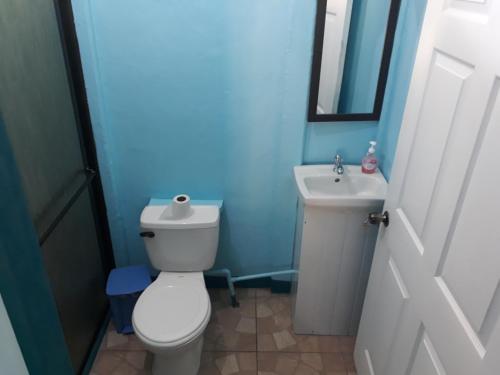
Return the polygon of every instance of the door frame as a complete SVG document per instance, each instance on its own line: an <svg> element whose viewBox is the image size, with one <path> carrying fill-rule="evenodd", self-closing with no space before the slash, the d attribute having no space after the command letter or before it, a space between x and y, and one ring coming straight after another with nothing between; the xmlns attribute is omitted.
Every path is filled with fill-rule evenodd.
<svg viewBox="0 0 500 375"><path fill-rule="evenodd" d="M103 188L99 170L98 160L86 90L79 46L74 21L74 17L70 1L62 0L53 0L61 37L61 43L64 56L69 84L81 146L85 163L88 168L96 173L89 185L89 192L93 203L92 207L97 228L101 229L96 232L100 246L103 251L102 258L104 269L109 272L115 265L113 252Z"/></svg>
<svg viewBox="0 0 500 375"><path fill-rule="evenodd" d="M0 113L0 185L2 192L0 196L0 273L0 291L14 331L29 373L38 374L72 374L76 371L72 366L54 299L44 265L40 245L44 239L38 238L27 207L19 173ZM72 205L85 189L89 192L104 273L106 276L115 265L106 208L90 114L87 102L83 72L71 3L63 0L52 0L59 29L67 76L84 163L89 173L86 183L76 192L51 225L52 229L56 228ZM76 372L81 373L86 371L96 352L92 346L87 353L87 363ZM102 327L96 327L94 342L102 335ZM110 318L107 311L101 319L103 325Z"/></svg>

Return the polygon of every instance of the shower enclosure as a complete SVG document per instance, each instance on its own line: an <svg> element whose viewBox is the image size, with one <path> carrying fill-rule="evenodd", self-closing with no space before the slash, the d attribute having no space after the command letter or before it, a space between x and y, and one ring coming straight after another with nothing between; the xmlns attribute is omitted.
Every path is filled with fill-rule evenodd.
<svg viewBox="0 0 500 375"><path fill-rule="evenodd" d="M107 300L105 294L106 275L114 265L102 192L84 89L75 35L72 29L72 18L70 2L47 0L3 0L0 4L0 112L21 178L25 197L33 224L38 235L40 249L74 371L78 373L82 371L99 330L107 314Z"/></svg>

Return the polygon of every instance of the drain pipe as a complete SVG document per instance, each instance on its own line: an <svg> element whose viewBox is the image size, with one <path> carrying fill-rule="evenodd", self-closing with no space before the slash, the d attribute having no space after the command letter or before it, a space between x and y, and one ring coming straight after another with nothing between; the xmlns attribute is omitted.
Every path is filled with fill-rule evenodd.
<svg viewBox="0 0 500 375"><path fill-rule="evenodd" d="M227 283L230 294L230 299L232 307L239 307L239 303L237 299L235 290L234 283L247 280L257 279L275 276L280 275L292 274L296 274L299 272L295 270L285 270L263 273L243 276L233 277L231 271L226 268L222 268L224 269L212 270L205 272L205 275L210 276L222 276L226 278Z"/></svg>

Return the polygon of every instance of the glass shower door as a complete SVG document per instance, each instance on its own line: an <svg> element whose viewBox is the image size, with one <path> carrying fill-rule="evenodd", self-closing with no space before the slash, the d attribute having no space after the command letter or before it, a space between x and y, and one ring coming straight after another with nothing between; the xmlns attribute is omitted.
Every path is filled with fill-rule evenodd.
<svg viewBox="0 0 500 375"><path fill-rule="evenodd" d="M98 177L95 164L90 166L87 143L91 141L83 137L74 96L73 85L67 65L64 45L61 37L58 14L52 0L3 0L0 5L0 113L4 121L21 177L32 220L39 236L40 248L75 372L81 372L107 310L107 300L105 294L105 278L112 264L111 250L102 239L107 228L99 225L99 215L96 206Z"/></svg>

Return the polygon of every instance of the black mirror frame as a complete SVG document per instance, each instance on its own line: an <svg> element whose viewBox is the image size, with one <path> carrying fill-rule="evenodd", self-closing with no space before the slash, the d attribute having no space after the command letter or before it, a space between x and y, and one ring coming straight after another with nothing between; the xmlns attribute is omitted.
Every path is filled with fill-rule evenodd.
<svg viewBox="0 0 500 375"><path fill-rule="evenodd" d="M317 0L317 5L315 35L313 55L309 96L308 122L325 122L348 121L379 121L381 113L389 70L395 35L399 14L401 0L392 0L390 6L385 38L378 80L373 112L369 113L335 114L317 114L317 107L318 99L324 34L327 0Z"/></svg>

